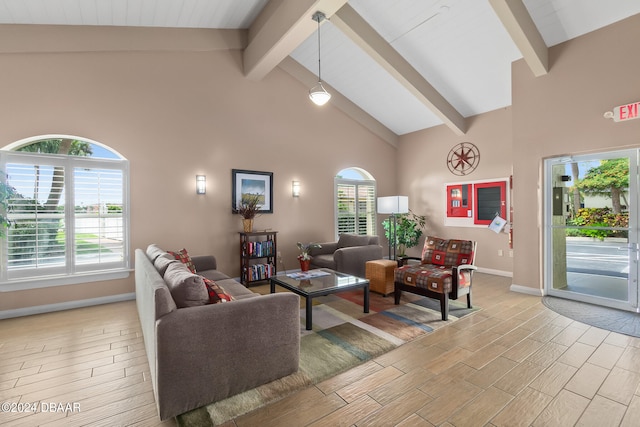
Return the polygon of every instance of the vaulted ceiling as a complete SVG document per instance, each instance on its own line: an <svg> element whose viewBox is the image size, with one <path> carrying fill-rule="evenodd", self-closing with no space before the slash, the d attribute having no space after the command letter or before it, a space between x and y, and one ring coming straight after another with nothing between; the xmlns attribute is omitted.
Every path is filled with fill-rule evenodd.
<svg viewBox="0 0 640 427"><path fill-rule="evenodd" d="M231 29L248 29L248 43L243 53L245 75L250 79L261 80L277 65L311 87L317 79L318 67L317 23L311 19L314 12L321 11L328 17L320 26L322 79L333 98L329 101L392 143L399 135L443 124L459 135L466 133L468 117L511 105L511 63L523 57L536 77L546 74L552 65L547 61L547 48L640 13L640 0L431 0L0 0L0 24L39 24Z"/></svg>

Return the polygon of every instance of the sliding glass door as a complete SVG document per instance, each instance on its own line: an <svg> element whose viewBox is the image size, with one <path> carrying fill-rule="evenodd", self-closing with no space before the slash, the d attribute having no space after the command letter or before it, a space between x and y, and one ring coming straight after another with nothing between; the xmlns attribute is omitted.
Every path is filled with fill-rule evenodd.
<svg viewBox="0 0 640 427"><path fill-rule="evenodd" d="M614 152L550 159L545 162L545 287L547 294L632 311L638 311L638 218L637 214L638 186L638 150L626 150Z"/></svg>

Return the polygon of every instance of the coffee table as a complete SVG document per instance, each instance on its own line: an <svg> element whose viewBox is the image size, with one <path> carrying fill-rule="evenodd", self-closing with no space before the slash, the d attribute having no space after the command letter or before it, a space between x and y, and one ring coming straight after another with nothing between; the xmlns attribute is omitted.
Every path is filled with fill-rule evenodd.
<svg viewBox="0 0 640 427"><path fill-rule="evenodd" d="M312 330L312 298L317 297L353 289L364 288L364 313L369 313L369 280L327 269L310 270L307 276L303 276L299 272L293 277L286 275L279 275L270 278L270 292L275 294L275 286L278 285L305 298L306 300L306 330ZM314 277L308 277L315 274L324 274Z"/></svg>

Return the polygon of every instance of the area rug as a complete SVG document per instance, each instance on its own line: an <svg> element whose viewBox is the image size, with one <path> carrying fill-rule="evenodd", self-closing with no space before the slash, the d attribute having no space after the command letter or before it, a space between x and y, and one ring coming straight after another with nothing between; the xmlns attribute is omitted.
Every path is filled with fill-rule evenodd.
<svg viewBox="0 0 640 427"><path fill-rule="evenodd" d="M600 306L587 303L549 296L545 296L541 299L544 305L554 311L568 318L596 327L614 332L636 337L640 337L640 314L632 312L605 307Z"/></svg>
<svg viewBox="0 0 640 427"><path fill-rule="evenodd" d="M395 306L392 297L384 297L372 293L370 300L370 313L363 313L362 300L362 291L355 291L315 298L312 316L313 330L305 330L305 310L301 308L301 336L300 363L298 372L267 384L181 415L176 418L179 426L213 426L221 424L281 399L295 392L325 380L383 354L407 342L445 326L478 309L470 309L456 301L450 301L450 312L448 321L442 321L438 301L414 295L403 296L402 304Z"/></svg>

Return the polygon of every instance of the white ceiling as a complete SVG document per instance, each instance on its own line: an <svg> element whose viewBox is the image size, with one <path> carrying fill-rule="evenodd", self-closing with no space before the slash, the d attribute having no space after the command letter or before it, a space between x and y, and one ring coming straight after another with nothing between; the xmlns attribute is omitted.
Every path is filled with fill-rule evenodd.
<svg viewBox="0 0 640 427"><path fill-rule="evenodd" d="M512 37L488 0L348 0L349 5L464 118L511 105L510 63L523 57ZM0 0L0 24L36 24L248 29L270 0ZM400 135L441 124L443 120L434 110L376 61L331 21L332 17L321 26L322 80L396 134ZM640 0L521 0L546 46L550 47L639 13ZM314 74L318 71L317 33L313 32L289 54L292 58Z"/></svg>

